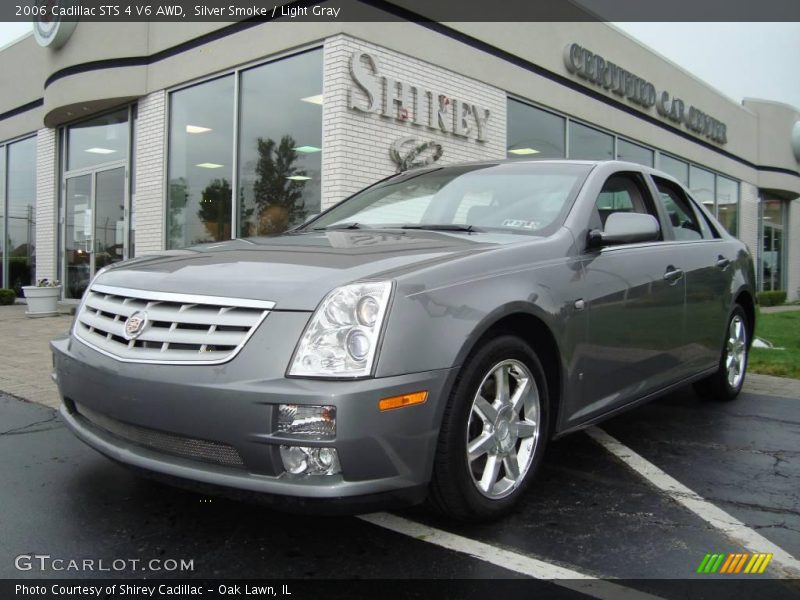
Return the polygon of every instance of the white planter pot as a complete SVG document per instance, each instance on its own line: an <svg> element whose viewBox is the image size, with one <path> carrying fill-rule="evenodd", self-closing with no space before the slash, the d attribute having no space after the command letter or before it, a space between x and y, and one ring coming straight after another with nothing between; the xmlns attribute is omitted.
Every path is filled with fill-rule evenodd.
<svg viewBox="0 0 800 600"><path fill-rule="evenodd" d="M52 316L57 314L57 305L61 292L61 286L51 287L23 286L23 292L27 301L28 309L26 313L27 317L37 317Z"/></svg>

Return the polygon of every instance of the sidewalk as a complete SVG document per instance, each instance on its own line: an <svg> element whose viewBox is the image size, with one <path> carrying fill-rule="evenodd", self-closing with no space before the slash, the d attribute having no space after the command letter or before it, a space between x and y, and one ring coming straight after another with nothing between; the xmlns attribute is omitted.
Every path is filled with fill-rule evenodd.
<svg viewBox="0 0 800 600"><path fill-rule="evenodd" d="M50 340L68 331L73 317L67 315L32 319L25 316L26 305L0 306L0 391L55 408L60 402L56 387L50 378L52 362L49 347ZM744 391L755 394L800 399L800 380L748 373Z"/></svg>
<svg viewBox="0 0 800 600"><path fill-rule="evenodd" d="M50 378L52 362L49 347L49 340L68 331L73 317L66 315L53 317L29 318L25 316L26 305L18 304L10 306L0 306L0 390L9 394L52 407L57 407L60 401L56 387Z"/></svg>
<svg viewBox="0 0 800 600"><path fill-rule="evenodd" d="M760 310L761 312L766 314L788 312L796 311L800 311L800 304L788 304L790 305L785 305L766 307L761 307Z"/></svg>

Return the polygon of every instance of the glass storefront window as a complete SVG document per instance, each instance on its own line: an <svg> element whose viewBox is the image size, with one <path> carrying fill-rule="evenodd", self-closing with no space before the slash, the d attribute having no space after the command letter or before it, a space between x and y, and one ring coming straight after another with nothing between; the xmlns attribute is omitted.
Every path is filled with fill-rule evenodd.
<svg viewBox="0 0 800 600"><path fill-rule="evenodd" d="M565 158L565 126L566 120L562 117L509 98L507 102L507 158Z"/></svg>
<svg viewBox="0 0 800 600"><path fill-rule="evenodd" d="M624 139L619 138L617 145L617 159L620 160L644 165L649 167L653 167L654 152L647 148Z"/></svg>
<svg viewBox="0 0 800 600"><path fill-rule="evenodd" d="M5 250L6 246L5 239L5 191L6 151L5 146L0 146L0 243L0 271L0 289L7 286L5 278L6 273L5 262Z"/></svg>
<svg viewBox="0 0 800 600"><path fill-rule="evenodd" d="M237 205L240 237L279 233L299 224L310 216L320 212L322 140L322 50L315 50L243 71L240 80L239 167L237 182L239 188Z"/></svg>
<svg viewBox="0 0 800 600"><path fill-rule="evenodd" d="M727 231L733 235L738 235L738 213L739 191L739 185L736 181L717 175L716 182L717 217L721 224L725 227Z"/></svg>
<svg viewBox="0 0 800 600"><path fill-rule="evenodd" d="M34 283L35 273L35 235L36 217L35 213L36 195L36 138L32 137L10 144L6 147L7 157L6 196L6 238L5 253L7 258L8 286L16 290L18 295L22 297L22 287Z"/></svg>
<svg viewBox="0 0 800 600"><path fill-rule="evenodd" d="M682 184L687 187L689 187L689 165L685 162L674 158L665 154L659 154L659 169L675 178Z"/></svg>
<svg viewBox="0 0 800 600"><path fill-rule="evenodd" d="M786 220L786 203L778 199L765 199L761 204L762 237L762 250L760 259L761 281L762 290L768 291L785 289L785 278L783 266L785 259L785 240L784 231Z"/></svg>
<svg viewBox="0 0 800 600"><path fill-rule="evenodd" d="M67 170L72 171L84 169L106 163L127 160L129 144L128 107L118 111L69 126L67 138Z"/></svg>
<svg viewBox="0 0 800 600"><path fill-rule="evenodd" d="M698 167L691 165L689 173L689 186L692 193L696 200L704 205L713 214L715 214L714 208L715 198L715 177L714 173Z"/></svg>
<svg viewBox="0 0 800 600"><path fill-rule="evenodd" d="M613 159L614 155L614 140L612 136L597 130L575 122L570 122L569 127L569 158L573 159L596 160L606 160Z"/></svg>
<svg viewBox="0 0 800 600"><path fill-rule="evenodd" d="M230 75L172 93L170 97L170 114L168 182L167 237L169 248L182 247L200 243L227 239L231 238L234 105L234 76Z"/></svg>

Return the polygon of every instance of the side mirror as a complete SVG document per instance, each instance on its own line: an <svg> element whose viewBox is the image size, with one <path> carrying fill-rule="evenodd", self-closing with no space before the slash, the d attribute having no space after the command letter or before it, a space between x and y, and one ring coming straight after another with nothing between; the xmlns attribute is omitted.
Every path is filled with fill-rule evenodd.
<svg viewBox="0 0 800 600"><path fill-rule="evenodd" d="M590 230L588 237L588 244L589 248L611 245L654 241L658 239L660 230L658 221L651 214L631 213L612 213L607 219L603 230Z"/></svg>

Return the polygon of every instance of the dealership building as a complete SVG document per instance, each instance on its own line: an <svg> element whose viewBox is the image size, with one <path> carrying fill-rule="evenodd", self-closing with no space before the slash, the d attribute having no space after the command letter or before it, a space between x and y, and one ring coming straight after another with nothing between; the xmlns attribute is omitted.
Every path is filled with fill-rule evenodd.
<svg viewBox="0 0 800 600"><path fill-rule="evenodd" d="M316 22L293 19L256 23L60 23L0 49L0 217L2 287L17 288L44 277L61 280L64 300L79 299L94 272L115 261L201 243L282 231L383 177L415 165L486 159L555 158L618 159L654 166L674 176L754 253L760 290L786 290L790 299L798 299L800 277L800 109L768 100L746 98L740 105L610 25L602 23L512 23Z"/></svg>

